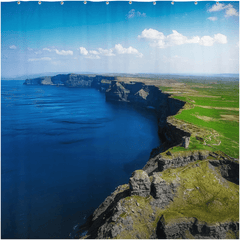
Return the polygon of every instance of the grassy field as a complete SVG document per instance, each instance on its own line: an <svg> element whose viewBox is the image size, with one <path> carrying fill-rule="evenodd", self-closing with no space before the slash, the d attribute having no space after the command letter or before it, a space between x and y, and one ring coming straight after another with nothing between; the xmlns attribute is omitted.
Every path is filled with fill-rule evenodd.
<svg viewBox="0 0 240 240"><path fill-rule="evenodd" d="M205 82L183 81L184 85L178 85L169 87L159 86L162 91L171 94L173 98L179 99L187 102L183 110L182 110L176 115L169 118L169 120L180 127L185 126L185 129L191 132L190 144L189 149L209 149L209 145L213 152L219 150L232 157L239 158L239 87L238 82L217 82L213 83ZM179 147L176 147L171 150L174 151L183 150ZM203 141L196 140L196 136L203 138Z"/></svg>
<svg viewBox="0 0 240 240"><path fill-rule="evenodd" d="M166 223L171 225L180 221L181 223L185 220L187 221L192 217L196 218L201 222L207 222L208 225L213 225L217 223L232 222L238 221L239 217L239 186L222 178L219 169L210 165L207 160L191 163L184 167L173 169L169 169L157 174L169 184L173 182L178 183L177 192L172 202L164 209L158 206L154 205L155 199L150 195L146 197L138 196L135 195L124 198L119 201L121 205L125 210L120 216L125 219L130 216L133 221L133 229L124 229L117 237L117 239L129 239L136 238L149 239L152 233L156 230L159 219L163 215ZM233 236L228 236L228 238L239 238L233 234ZM189 238L193 239L192 234ZM115 223L120 225L120 222Z"/></svg>

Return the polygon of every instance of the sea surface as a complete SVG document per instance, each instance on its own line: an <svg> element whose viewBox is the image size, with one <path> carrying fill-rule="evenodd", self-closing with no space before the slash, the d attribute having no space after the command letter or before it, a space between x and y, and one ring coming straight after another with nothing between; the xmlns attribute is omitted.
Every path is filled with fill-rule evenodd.
<svg viewBox="0 0 240 240"><path fill-rule="evenodd" d="M1 238L68 238L71 231L79 224L83 224L87 218L118 185L127 183L132 172L143 167L148 160L151 150L160 144L157 133L157 121L153 112L140 110L124 104L116 104L105 101L105 94L91 88L71 88L51 86L29 86L23 85L23 81L1 81Z"/></svg>

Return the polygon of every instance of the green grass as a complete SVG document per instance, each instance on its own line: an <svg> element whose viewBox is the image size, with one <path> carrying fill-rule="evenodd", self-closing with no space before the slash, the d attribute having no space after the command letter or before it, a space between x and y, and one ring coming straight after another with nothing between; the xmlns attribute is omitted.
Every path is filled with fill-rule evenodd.
<svg viewBox="0 0 240 240"><path fill-rule="evenodd" d="M218 168L210 167L208 160L202 160L187 165L187 166L174 169L169 169L157 174L168 183L174 182L179 184L177 188L177 192L172 202L164 209L151 205L155 201L152 196L147 197L135 196L130 196L120 200L120 204L126 210L119 216L123 218L130 216L133 221L132 230L126 229L125 225L123 231L115 238L124 239L129 239L136 238L149 239L151 235L156 229L159 218L163 215L167 224L173 224L180 221L188 220L188 218L196 218L200 221L206 222L208 225L233 221L234 222L239 220L239 186L222 178ZM234 233L228 232L229 237L233 237ZM117 221L115 224L121 224L121 221Z"/></svg>
<svg viewBox="0 0 240 240"><path fill-rule="evenodd" d="M209 224L213 224L217 222L232 221L238 221L239 217L239 203L238 205L239 189L237 184L221 180L220 174L219 174L208 167L208 161L198 161L199 167L193 167L196 163L189 164L188 166L176 169L168 169L162 173L162 178L174 180L178 176L180 180L180 185L177 196L164 214L166 222L169 223L176 220L181 217L195 217L200 221L205 221Z"/></svg>
<svg viewBox="0 0 240 240"><path fill-rule="evenodd" d="M206 143L214 146L214 150L218 149L235 158L239 158L239 92L238 83L234 82L212 84L201 82L200 83L194 82L186 82L184 87L166 88L160 87L163 91L174 92L179 92L172 94L172 97L184 101L188 103L188 107L186 107L178 114L173 117L180 122L176 123L177 124L186 123L191 124L187 127L194 137L190 139L190 144L189 149L207 149L202 143L195 140L195 136L199 135L199 129L194 129L191 125L202 129L202 134ZM181 150L177 146L174 151Z"/></svg>

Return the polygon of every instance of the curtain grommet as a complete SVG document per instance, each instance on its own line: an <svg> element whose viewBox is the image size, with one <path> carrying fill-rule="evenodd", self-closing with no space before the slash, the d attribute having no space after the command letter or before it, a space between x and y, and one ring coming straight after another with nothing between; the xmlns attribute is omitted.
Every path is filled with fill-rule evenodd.
<svg viewBox="0 0 240 240"><path fill-rule="evenodd" d="M174 1L172 1L171 4L174 5Z"/></svg>
<svg viewBox="0 0 240 240"><path fill-rule="evenodd" d="M61 1L60 4L63 5L64 3L65 2Z"/></svg>
<svg viewBox="0 0 240 240"><path fill-rule="evenodd" d="M109 5L109 1L108 2L107 0L106 5Z"/></svg>
<svg viewBox="0 0 240 240"><path fill-rule="evenodd" d="M156 5L156 2L153 2L153 5Z"/></svg>
<svg viewBox="0 0 240 240"><path fill-rule="evenodd" d="M40 1L38 3L40 6L42 2Z"/></svg>
<svg viewBox="0 0 240 240"><path fill-rule="evenodd" d="M17 1L17 4L20 5L20 1Z"/></svg>
<svg viewBox="0 0 240 240"><path fill-rule="evenodd" d="M198 3L199 2L195 1L194 4L197 5Z"/></svg>
<svg viewBox="0 0 240 240"><path fill-rule="evenodd" d="M132 4L132 1L129 1L129 4Z"/></svg>
<svg viewBox="0 0 240 240"><path fill-rule="evenodd" d="M85 1L82 3L87 4L87 1Z"/></svg>

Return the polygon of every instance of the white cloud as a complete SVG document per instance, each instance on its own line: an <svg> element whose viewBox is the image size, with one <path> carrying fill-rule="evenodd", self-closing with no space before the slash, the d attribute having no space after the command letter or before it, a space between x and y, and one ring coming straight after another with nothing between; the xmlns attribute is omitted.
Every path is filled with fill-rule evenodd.
<svg viewBox="0 0 240 240"><path fill-rule="evenodd" d="M209 17L206 19L212 20L210 21L215 21L219 18L215 17Z"/></svg>
<svg viewBox="0 0 240 240"><path fill-rule="evenodd" d="M54 49L44 48L42 49L45 51L52 52L53 50Z"/></svg>
<svg viewBox="0 0 240 240"><path fill-rule="evenodd" d="M9 46L10 49L14 49L14 50L18 48L14 45Z"/></svg>
<svg viewBox="0 0 240 240"><path fill-rule="evenodd" d="M143 54L138 52L138 50L130 46L129 48L125 48L120 44L116 44L114 48L114 50L115 50L117 54L134 54L138 56L138 57L142 57L143 55Z"/></svg>
<svg viewBox="0 0 240 240"><path fill-rule="evenodd" d="M63 56L69 55L73 55L73 51L69 50L65 51L65 50L51 49L47 48L43 48L44 51L53 52L54 52L59 55L65 55Z"/></svg>
<svg viewBox="0 0 240 240"><path fill-rule="evenodd" d="M205 46L212 46L214 43L214 38L213 38L209 36L203 36L200 40L199 44Z"/></svg>
<svg viewBox="0 0 240 240"><path fill-rule="evenodd" d="M29 51L33 51L33 49L28 47L27 50Z"/></svg>
<svg viewBox="0 0 240 240"><path fill-rule="evenodd" d="M138 17L146 17L146 13L142 13L138 11L137 14Z"/></svg>
<svg viewBox="0 0 240 240"><path fill-rule="evenodd" d="M160 40L165 38L164 34L163 33L151 28L149 29L142 30L144 31L142 32L141 36L137 36L141 38L146 38L156 40Z"/></svg>
<svg viewBox="0 0 240 240"><path fill-rule="evenodd" d="M60 50L60 51L56 49L55 48L55 52L59 55L65 55L63 56L69 55L73 55L73 51L69 50L65 51L66 50Z"/></svg>
<svg viewBox="0 0 240 240"><path fill-rule="evenodd" d="M226 9L225 16L226 17L235 16L239 16L239 14L235 8L232 8L234 7L230 4L228 4L228 7L230 5L230 7Z"/></svg>
<svg viewBox="0 0 240 240"><path fill-rule="evenodd" d="M51 58L47 57L44 57L40 58L32 58L28 59L29 62L40 61L51 61Z"/></svg>
<svg viewBox="0 0 240 240"><path fill-rule="evenodd" d="M163 33L151 28L150 29L146 29L142 31L141 35L138 36L138 38L143 39L149 42L149 45L152 47L164 48L172 46L187 44L199 44L205 46L212 46L215 42L223 44L227 43L227 37L224 35L219 33L215 34L213 38L209 36L204 36L200 38L199 36L195 36L191 38L189 38L179 33L175 30L172 30L173 33L166 36Z"/></svg>
<svg viewBox="0 0 240 240"><path fill-rule="evenodd" d="M213 12L225 10L225 17L235 16L239 16L239 14L235 8L234 8L232 4L230 4L226 5L222 3L220 3L213 5L209 10L208 8L208 12Z"/></svg>
<svg viewBox="0 0 240 240"><path fill-rule="evenodd" d="M144 55L141 53L136 49L132 47L124 48L121 44L117 44L113 47L115 48L107 49L98 48L98 50L89 50L89 52L86 48L82 47L79 48L81 56L82 55L83 55L87 58L94 59L100 59L100 56L114 56L124 54L130 54L138 56L136 57L141 57Z"/></svg>
<svg viewBox="0 0 240 240"><path fill-rule="evenodd" d="M146 13L142 13L138 11L136 13L135 9L131 9L126 16L128 19L136 17L146 17Z"/></svg>
<svg viewBox="0 0 240 240"><path fill-rule="evenodd" d="M225 35L218 33L219 34L215 34L214 37L215 41L222 44L226 44L227 42L227 37Z"/></svg>
<svg viewBox="0 0 240 240"><path fill-rule="evenodd" d="M90 50L89 53L94 55L98 55L100 53L94 50Z"/></svg>
<svg viewBox="0 0 240 240"><path fill-rule="evenodd" d="M85 49L87 48L81 47L78 49L80 50L80 54L85 55L85 56L88 55L88 51Z"/></svg>
<svg viewBox="0 0 240 240"><path fill-rule="evenodd" d="M225 4L220 3L213 5L209 10L208 8L208 12L212 12L224 10L226 8Z"/></svg>
<svg viewBox="0 0 240 240"><path fill-rule="evenodd" d="M199 36L196 36L191 39L188 39L186 43L195 43L195 44L200 42L200 40L201 40Z"/></svg>
<svg viewBox="0 0 240 240"><path fill-rule="evenodd" d="M108 49L110 50L106 49L98 48L99 54L106 56L115 56L114 52L113 54L113 49Z"/></svg>
<svg viewBox="0 0 240 240"><path fill-rule="evenodd" d="M176 31L177 30L172 30L173 33L169 35L166 38L166 42L169 43L167 44L171 46L176 45L181 45L187 43L188 39L186 36L184 36Z"/></svg>

